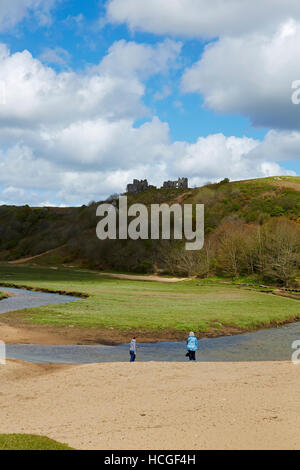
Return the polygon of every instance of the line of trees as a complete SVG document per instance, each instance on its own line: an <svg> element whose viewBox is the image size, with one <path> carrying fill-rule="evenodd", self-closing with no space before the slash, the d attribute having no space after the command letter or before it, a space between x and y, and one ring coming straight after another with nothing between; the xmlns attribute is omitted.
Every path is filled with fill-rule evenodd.
<svg viewBox="0 0 300 470"><path fill-rule="evenodd" d="M173 274L182 275L194 275L205 277L214 274L227 277L236 278L244 276L255 275L264 280L286 285L293 284L300 271L300 225L283 217L269 220L265 225L253 224L246 224L240 219L232 217L219 226L214 233L206 238L204 249L200 252L185 252L179 245L170 244L169 248L160 254L166 270Z"/></svg>
<svg viewBox="0 0 300 470"><path fill-rule="evenodd" d="M69 264L74 263L94 269L112 269L122 271L146 273L162 272L174 275L204 277L214 275L235 278L246 276L255 276L265 281L270 281L285 285L292 285L300 275L300 217L295 218L266 216L252 222L246 216L226 215L220 219L220 207L215 201L212 206L207 205L205 223L207 231L204 248L197 252L189 252L185 250L183 241L151 240L107 240L102 242L97 239L95 229L97 223L96 212L96 204L79 208L60 209L19 207L10 207L4 206L0 208L0 259L7 261L37 254L59 247L64 246L62 253L57 253L56 264ZM208 188L207 198L213 192ZM201 203L206 201L202 193ZM290 196L292 203L296 199Z"/></svg>

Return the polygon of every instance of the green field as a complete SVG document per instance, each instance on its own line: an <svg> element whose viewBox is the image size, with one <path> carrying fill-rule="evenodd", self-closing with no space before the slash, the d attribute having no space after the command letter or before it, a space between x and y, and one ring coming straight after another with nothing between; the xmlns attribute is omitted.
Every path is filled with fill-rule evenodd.
<svg viewBox="0 0 300 470"><path fill-rule="evenodd" d="M95 273L71 269L56 269L0 265L0 283L46 289L53 291L80 292L90 297L73 303L24 310L22 314L11 313L0 317L4 318L16 316L23 321L36 324L47 325L115 329L121 331L136 329L155 331L166 329L181 331L194 330L198 332L208 332L230 326L250 330L265 326L279 324L299 318L299 304L297 300L277 296L261 292L257 289L237 286L219 281L193 280L172 284L142 281L118 280L99 276Z"/></svg>
<svg viewBox="0 0 300 470"><path fill-rule="evenodd" d="M68 445L57 442L46 437L36 435L22 434L0 434L0 450L42 450L40 451L48 450L73 450Z"/></svg>

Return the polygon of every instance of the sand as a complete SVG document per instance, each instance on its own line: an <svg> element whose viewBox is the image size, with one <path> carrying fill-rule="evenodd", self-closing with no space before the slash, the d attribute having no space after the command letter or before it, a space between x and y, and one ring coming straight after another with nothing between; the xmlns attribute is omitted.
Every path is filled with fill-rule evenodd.
<svg viewBox="0 0 300 470"><path fill-rule="evenodd" d="M9 360L5 366L0 366L0 433L33 433L45 435L79 449L167 449L300 449L300 393L299 382L300 366L282 362L254 363L123 363L71 366L37 365Z"/></svg>
<svg viewBox="0 0 300 470"><path fill-rule="evenodd" d="M61 345L74 344L74 337L67 338L66 329L60 332L58 328L55 329L50 327L46 327L33 325L23 326L24 325L17 326L13 326L9 324L2 323L0 319L0 334L1 340L8 344L31 344L54 345Z"/></svg>
<svg viewBox="0 0 300 470"><path fill-rule="evenodd" d="M193 279L193 277L187 278L189 277L171 277L173 278L168 277L164 277L156 275L134 275L122 274L116 273L116 274L104 272L97 273L98 276L102 276L109 277L117 279L129 280L142 281L149 281L165 283L176 283L181 282L187 280Z"/></svg>

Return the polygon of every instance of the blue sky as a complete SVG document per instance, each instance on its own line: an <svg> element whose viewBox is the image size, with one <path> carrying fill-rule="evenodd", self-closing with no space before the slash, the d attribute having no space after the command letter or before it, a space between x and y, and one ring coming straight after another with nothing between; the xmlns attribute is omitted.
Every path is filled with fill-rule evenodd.
<svg viewBox="0 0 300 470"><path fill-rule="evenodd" d="M251 5L235 0L218 2L218 9L208 0L178 0L175 5L171 0L146 2L139 0L80 1L76 0L13 0L8 4L0 0L0 82L5 88L5 101L0 108L0 203L43 205L77 205L104 198L113 192L122 192L132 177L145 178L158 185L165 179L188 176L192 186L228 177L238 179L276 175L299 175L300 109L291 103L291 82L300 78L300 67L294 59L299 54L300 8L294 0L281 1L270 13L270 0L254 1Z"/></svg>

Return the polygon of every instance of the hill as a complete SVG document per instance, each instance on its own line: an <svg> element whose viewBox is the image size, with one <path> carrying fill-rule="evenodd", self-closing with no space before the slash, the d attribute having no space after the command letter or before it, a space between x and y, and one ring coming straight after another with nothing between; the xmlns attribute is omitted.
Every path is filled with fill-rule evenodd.
<svg viewBox="0 0 300 470"><path fill-rule="evenodd" d="M11 262L24 259L28 263L50 266L64 265L72 265L97 269L106 269L130 272L164 272L179 275L196 275L205 276L211 274L228 275L232 277L255 274L262 271L276 281L287 283L289 279L295 278L299 268L298 254L299 248L292 240L299 238L298 233L300 222L300 177L274 177L234 182L223 181L217 184L208 184L200 188L186 190L168 189L151 189L136 195L128 195L128 204L143 203L147 205L155 203L205 204L205 225L206 241L204 250L200 253L186 253L183 249L183 244L178 242L144 240L134 241L110 241L100 242L96 237L95 231L98 220L96 216L96 209L99 203L94 202L87 206L67 208L38 208L7 206L0 206L0 261ZM270 272L277 267L266 268L260 264L272 264L267 258L272 247L278 252L276 241L289 240L289 246L284 250L290 252L290 245L294 243L290 259L275 260L273 264L289 265L293 269L284 280L282 274L276 277ZM257 251L264 249L264 259L257 260ZM260 246L253 242L260 236ZM244 253L238 253L238 249Z"/></svg>

